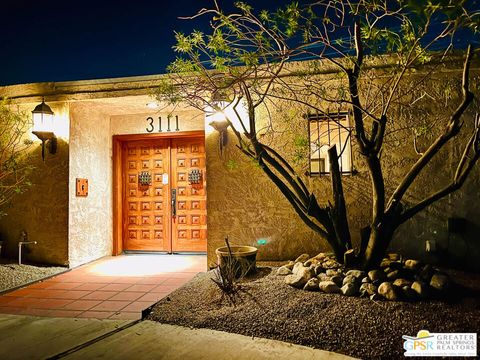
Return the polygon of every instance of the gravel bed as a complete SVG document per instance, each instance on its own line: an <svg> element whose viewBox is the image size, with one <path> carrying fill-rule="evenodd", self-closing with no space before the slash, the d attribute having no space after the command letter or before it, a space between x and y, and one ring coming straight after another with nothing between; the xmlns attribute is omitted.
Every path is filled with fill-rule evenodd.
<svg viewBox="0 0 480 360"><path fill-rule="evenodd" d="M68 268L65 267L41 266L36 265L20 264L9 262L8 260L2 259L0 262L0 293L20 286L26 284L63 272Z"/></svg>
<svg viewBox="0 0 480 360"><path fill-rule="evenodd" d="M379 358L404 359L404 355L402 335L416 336L418 330L425 329L434 332L480 332L480 298L475 291L465 292L461 298L448 302L435 301L410 303L406 302L372 301L366 298L348 297L340 295L298 290L285 284L282 277L275 275L275 268L261 268L258 276L243 283L243 291L240 299L235 306L230 306L226 299L222 300L220 292L214 283L210 280L213 276L212 271L199 274L189 282L155 305L149 316L149 320L197 328L207 328L250 336L274 339L341 353L351 356L366 359ZM479 285L479 275L473 275L473 280L468 283Z"/></svg>

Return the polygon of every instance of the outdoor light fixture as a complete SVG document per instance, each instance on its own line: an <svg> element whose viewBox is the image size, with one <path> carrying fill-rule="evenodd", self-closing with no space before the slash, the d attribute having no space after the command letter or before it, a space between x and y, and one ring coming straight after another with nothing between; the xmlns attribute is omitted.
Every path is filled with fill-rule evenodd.
<svg viewBox="0 0 480 360"><path fill-rule="evenodd" d="M42 103L36 106L32 112L33 124L33 129L32 133L39 139L42 141L42 160L45 161L45 146L48 145L49 151L51 154L55 154L57 149L57 139L54 133L54 127L53 118L54 114L50 107L44 102L44 99L42 99Z"/></svg>

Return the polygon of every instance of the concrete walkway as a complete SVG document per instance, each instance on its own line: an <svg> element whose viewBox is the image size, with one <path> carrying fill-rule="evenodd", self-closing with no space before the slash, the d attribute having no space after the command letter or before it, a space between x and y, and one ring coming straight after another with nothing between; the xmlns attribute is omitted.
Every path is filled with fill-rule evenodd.
<svg viewBox="0 0 480 360"><path fill-rule="evenodd" d="M106 257L51 278L2 295L0 299L0 313L53 317L68 317L133 320L141 318L141 312L191 279L199 272L206 271L207 267L205 255L125 255L114 257Z"/></svg>
<svg viewBox="0 0 480 360"><path fill-rule="evenodd" d="M253 338L240 335L204 329L193 329L147 321L136 321L129 323L111 320L38 318L32 317L8 315L0 315L0 359L57 359L61 358L72 359L130 359L141 360L145 359L198 360L224 359L233 360L260 360L264 359L279 360L285 359L294 360L326 359L330 360L353 359L346 356L334 353L267 339Z"/></svg>

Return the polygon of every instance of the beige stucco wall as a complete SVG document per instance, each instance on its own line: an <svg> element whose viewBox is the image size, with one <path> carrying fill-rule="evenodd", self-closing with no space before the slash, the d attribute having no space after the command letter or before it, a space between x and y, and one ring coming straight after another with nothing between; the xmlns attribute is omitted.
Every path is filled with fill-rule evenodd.
<svg viewBox="0 0 480 360"><path fill-rule="evenodd" d="M112 215L111 146L110 123L108 114L102 113L92 104L87 101L72 104L70 110L71 125L70 130L70 135L69 212L69 256L70 266L75 266L112 254ZM89 192L87 197L77 197L75 193L76 189L75 182L77 178L87 178L89 182Z"/></svg>
<svg viewBox="0 0 480 360"><path fill-rule="evenodd" d="M50 154L46 148L45 163L41 157L41 142L27 130L26 137L35 141L28 150L28 154L24 161L34 167L29 179L33 185L25 192L13 198L12 206L5 208L7 216L0 218L0 236L4 243L3 255L15 259L18 255L18 243L21 239L22 230L27 232L29 241L37 241L37 245L27 245L24 254L24 261L61 265L68 265L68 191L69 157L68 131L64 131L69 128L68 111L68 104L63 102L49 103L54 112L58 138L57 154ZM38 103L28 103L20 105L19 110L25 112L27 117Z"/></svg>

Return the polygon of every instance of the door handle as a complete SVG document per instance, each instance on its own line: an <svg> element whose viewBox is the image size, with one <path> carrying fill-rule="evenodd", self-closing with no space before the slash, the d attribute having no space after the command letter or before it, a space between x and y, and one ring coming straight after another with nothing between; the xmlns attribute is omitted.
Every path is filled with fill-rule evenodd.
<svg viewBox="0 0 480 360"><path fill-rule="evenodd" d="M171 198L172 213L172 217L176 217L176 189L172 189Z"/></svg>

